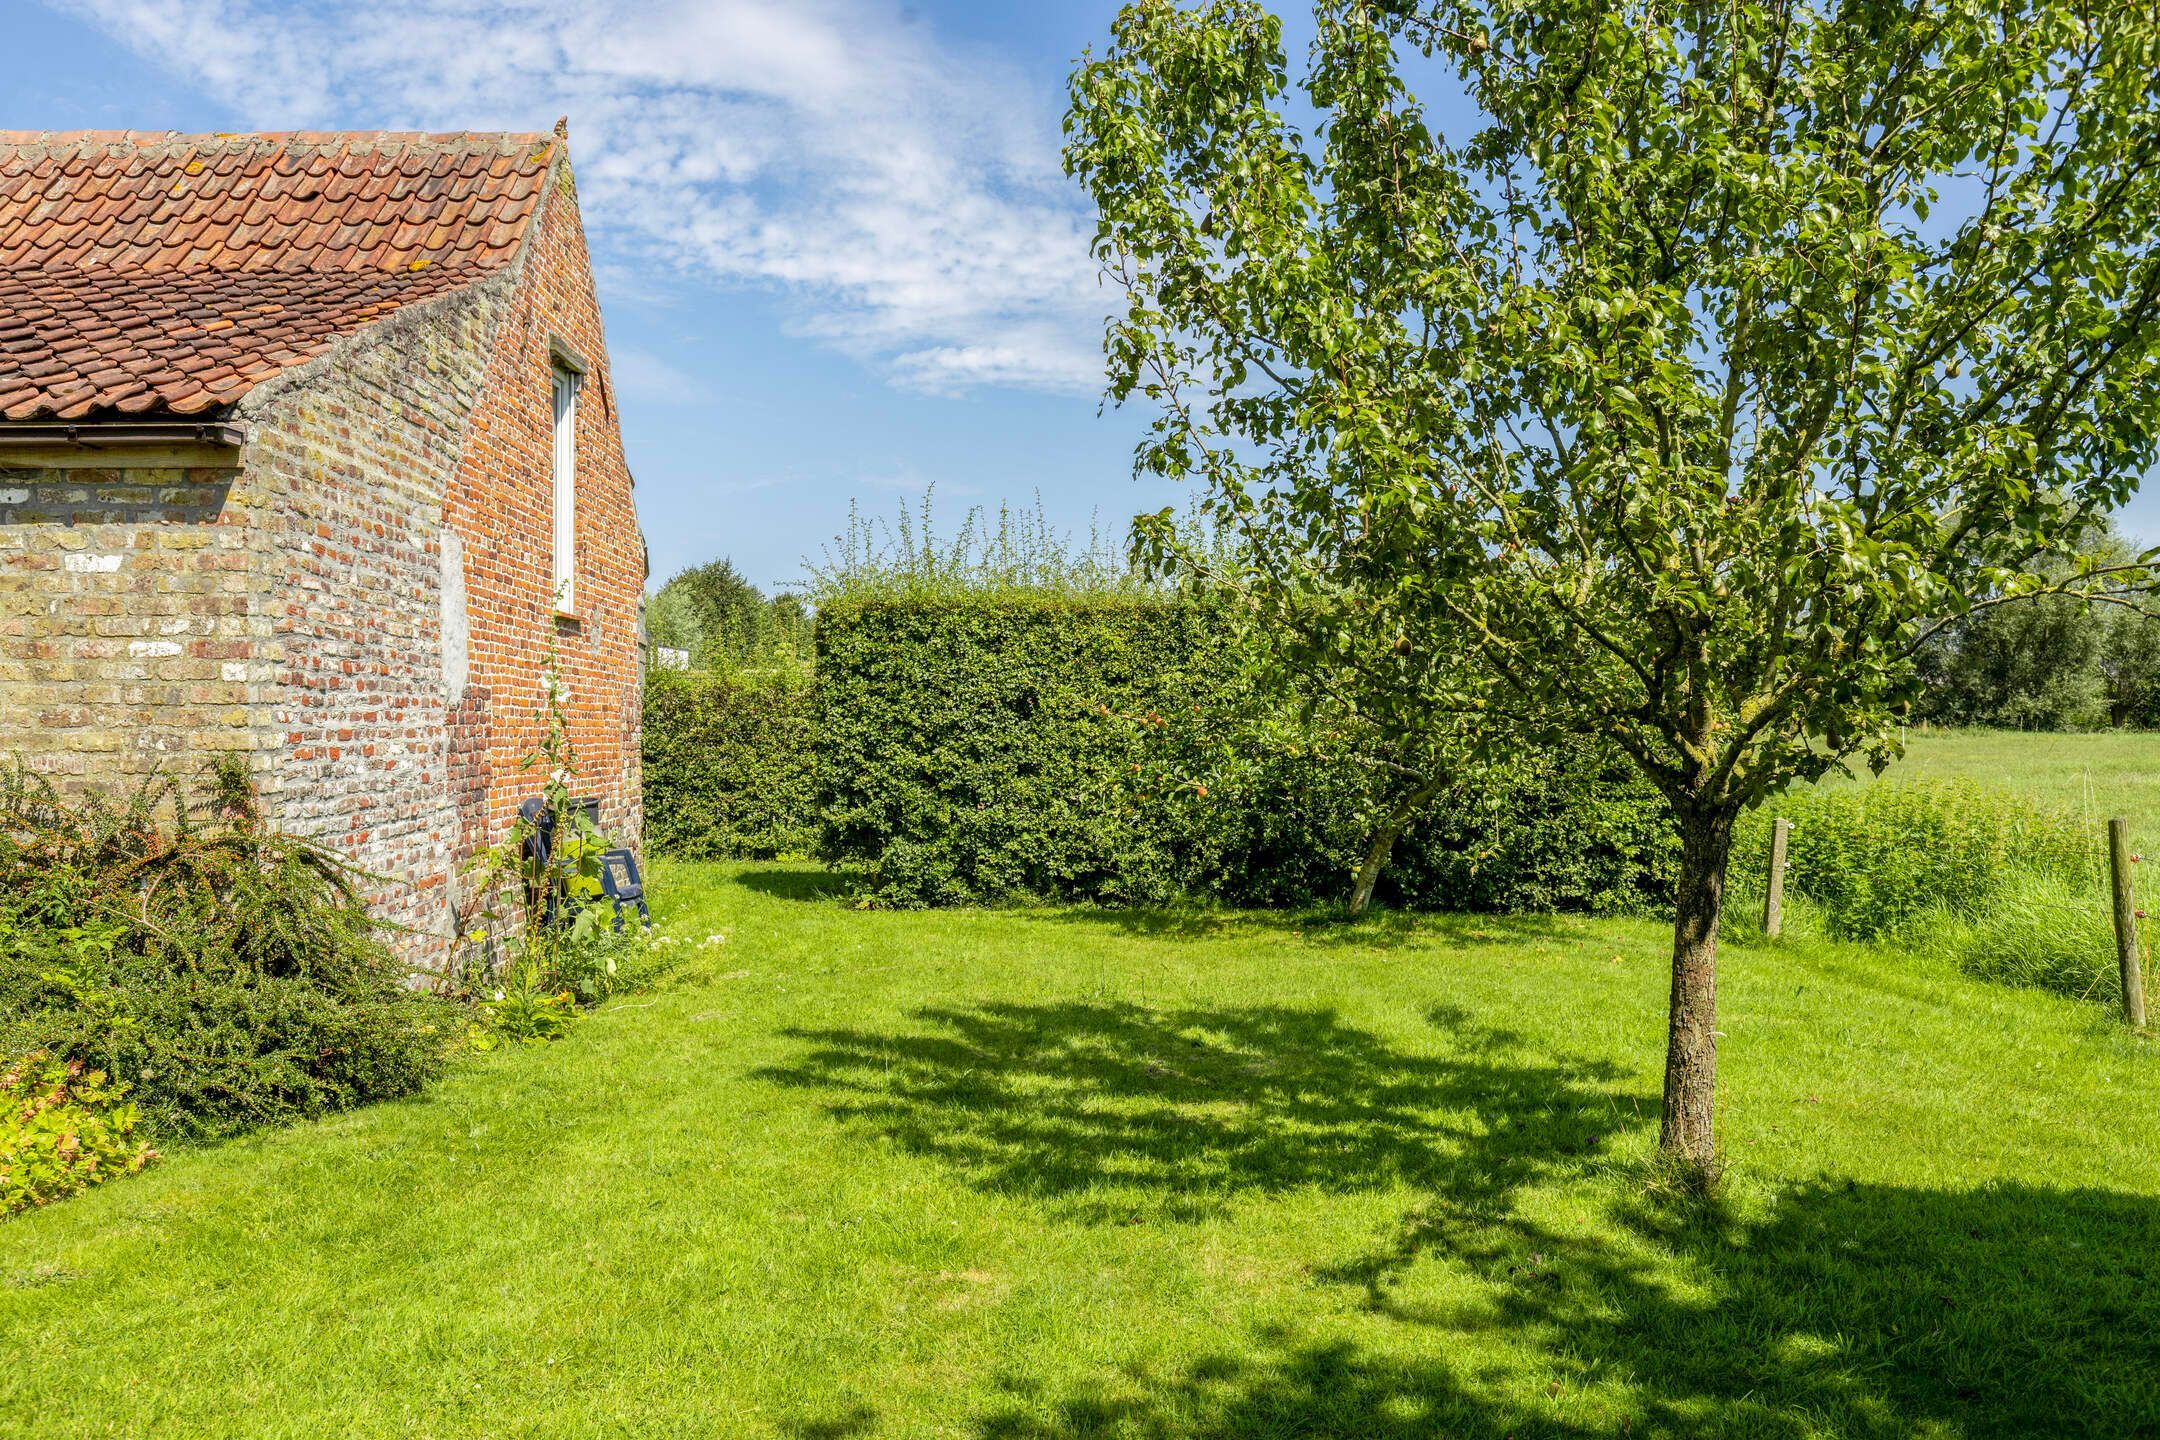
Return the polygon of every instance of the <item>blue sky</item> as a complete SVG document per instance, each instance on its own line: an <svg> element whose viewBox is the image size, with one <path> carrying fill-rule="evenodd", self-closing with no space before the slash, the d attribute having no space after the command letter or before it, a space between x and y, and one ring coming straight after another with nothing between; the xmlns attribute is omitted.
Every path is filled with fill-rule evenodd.
<svg viewBox="0 0 2160 1440"><path fill-rule="evenodd" d="M1086 254L1091 215L1057 167L1064 78L1076 55L1105 36L1116 0L298 0L0 0L10 63L0 127L219 130L302 128L543 129L567 112L654 578L723 555L768 588L789 583L845 524L851 500L874 516L916 504L930 484L949 527L968 506L1041 501L1053 524L1081 534L1181 498L1161 482L1133 480L1129 461L1144 415L1101 411L1100 320L1114 304ZM2124 518L2132 532L2160 541L2160 487L2148 487Z"/></svg>

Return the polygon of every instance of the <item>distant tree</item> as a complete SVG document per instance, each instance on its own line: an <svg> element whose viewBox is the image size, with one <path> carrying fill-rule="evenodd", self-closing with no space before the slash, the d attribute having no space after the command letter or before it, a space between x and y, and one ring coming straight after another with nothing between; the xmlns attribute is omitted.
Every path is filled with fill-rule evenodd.
<svg viewBox="0 0 2160 1440"><path fill-rule="evenodd" d="M2160 617L2144 611L2110 610L2098 662L2110 724L2160 730Z"/></svg>
<svg viewBox="0 0 2160 1440"><path fill-rule="evenodd" d="M1131 0L1114 21L1110 48L1073 75L1068 163L1098 204L1097 252L1128 301L1107 332L1111 397L1160 407L1139 466L1206 481L1214 513L1255 557L1255 601L1320 667L1396 643L1475 662L1431 666L1432 692L1387 723L1439 726L1468 711L1509 726L1610 737L1665 795L1681 840L1661 1144L1687 1174L1715 1171L1716 943L1734 822L1748 806L1854 759L1886 764L1918 685L1913 655L1934 631L1976 610L2146 580L2078 558L2076 537L2134 491L2160 433L2160 23L2151 6L2048 0L1952 0L1926 5L1795 0L1322 0L1301 96L1292 94L1280 23L1255 0ZM1442 136L1409 82L1452 73L1482 117L1467 137Z"/></svg>
<svg viewBox="0 0 2160 1440"><path fill-rule="evenodd" d="M1927 691L1917 717L1945 724L2036 730L2066 730L2106 723L2107 687L2101 661L2112 621L2081 598L2059 595L1982 612L1940 634L1919 659Z"/></svg>
<svg viewBox="0 0 2160 1440"><path fill-rule="evenodd" d="M789 661L807 656L811 618L800 596L785 594L769 598L724 558L683 570L664 584L647 605L647 633L653 644L688 651L700 669L732 669Z"/></svg>
<svg viewBox="0 0 2160 1440"><path fill-rule="evenodd" d="M2160 621L2146 612L2151 602L2134 606L2070 595L2044 595L2024 603L1980 609L1939 629L1917 655L1925 691L1915 715L1937 723L2037 730L2061 730L2113 725L2151 725L2160 713ZM2091 566L2103 570L2132 559L2131 546L2105 529L2096 527L2079 546ZM2058 562L2042 567L2052 580L2062 580L2067 568Z"/></svg>

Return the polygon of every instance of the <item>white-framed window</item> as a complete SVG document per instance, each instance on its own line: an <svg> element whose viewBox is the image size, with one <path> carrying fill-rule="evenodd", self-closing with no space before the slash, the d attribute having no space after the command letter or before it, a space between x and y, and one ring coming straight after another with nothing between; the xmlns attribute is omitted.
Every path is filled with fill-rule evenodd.
<svg viewBox="0 0 2160 1440"><path fill-rule="evenodd" d="M553 363L553 588L555 612L563 616L576 613L576 410L582 374L558 354Z"/></svg>

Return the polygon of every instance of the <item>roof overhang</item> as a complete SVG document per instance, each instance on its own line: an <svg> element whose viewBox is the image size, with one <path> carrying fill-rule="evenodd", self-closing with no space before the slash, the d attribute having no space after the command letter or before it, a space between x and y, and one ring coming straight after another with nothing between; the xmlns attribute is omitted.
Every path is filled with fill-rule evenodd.
<svg viewBox="0 0 2160 1440"><path fill-rule="evenodd" d="M249 434L245 425L228 421L122 419L106 421L56 421L0 422L0 468L39 467L81 468L226 467L236 465Z"/></svg>

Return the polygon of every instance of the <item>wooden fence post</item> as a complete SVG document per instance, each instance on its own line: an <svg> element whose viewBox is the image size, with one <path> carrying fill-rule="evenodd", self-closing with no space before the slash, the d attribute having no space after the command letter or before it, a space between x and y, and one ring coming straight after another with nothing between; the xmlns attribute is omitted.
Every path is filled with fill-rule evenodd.
<svg viewBox="0 0 2160 1440"><path fill-rule="evenodd" d="M1764 908L1763 927L1766 937L1772 940L1779 938L1782 924L1782 904L1790 820L1776 817L1773 822Z"/></svg>
<svg viewBox="0 0 2160 1440"><path fill-rule="evenodd" d="M2125 1017L2134 1026L2143 1027L2146 1016L2136 929L2136 916L2129 868L2132 862L2128 847L2127 820L2117 816L2108 821L2109 852L2112 877L2113 914Z"/></svg>

